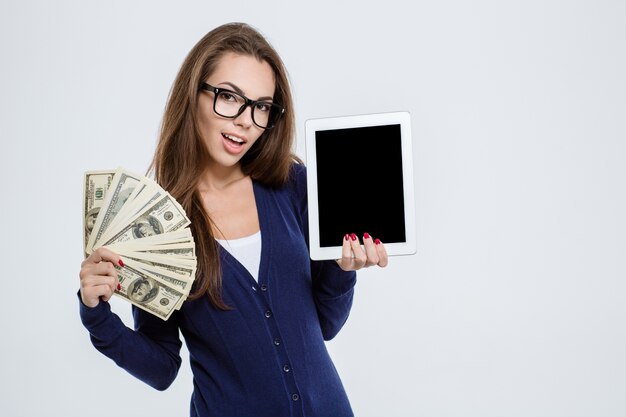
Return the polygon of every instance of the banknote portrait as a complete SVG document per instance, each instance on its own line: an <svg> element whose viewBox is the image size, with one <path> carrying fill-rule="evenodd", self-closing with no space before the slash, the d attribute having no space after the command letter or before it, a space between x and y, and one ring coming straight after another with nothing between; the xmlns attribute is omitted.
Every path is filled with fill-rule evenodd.
<svg viewBox="0 0 626 417"><path fill-rule="evenodd" d="M136 278L129 286L128 291L128 297L132 300L139 303L148 303L156 298L159 290L159 285L154 279L147 277Z"/></svg>
<svg viewBox="0 0 626 417"><path fill-rule="evenodd" d="M100 207L95 207L89 211L85 217L85 222L84 220L85 228L85 235L88 236L90 235L96 222L96 220L100 210Z"/></svg>
<svg viewBox="0 0 626 417"><path fill-rule="evenodd" d="M133 234L135 238L139 238L151 236L163 233L163 228L159 220L152 216L142 216L136 219L133 225Z"/></svg>

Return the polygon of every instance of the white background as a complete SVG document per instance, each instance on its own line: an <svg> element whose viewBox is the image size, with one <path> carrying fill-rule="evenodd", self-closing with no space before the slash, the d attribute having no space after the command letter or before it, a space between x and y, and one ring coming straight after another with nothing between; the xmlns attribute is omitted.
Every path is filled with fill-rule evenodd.
<svg viewBox="0 0 626 417"><path fill-rule="evenodd" d="M151 159L167 94L186 53L209 29L228 21L246 21L261 30L284 58L294 89L298 126L298 153L304 153L303 128L306 118L402 110L411 111L413 125L418 251L415 256L394 258L388 268L361 272L352 314L343 331L328 344L358 417L403 416L547 416L626 416L626 3L617 0L417 1L196 1L1 1L0 6L0 156L3 297L0 302L0 416L187 416L192 380L186 360L175 384L166 392L157 392L127 374L93 348L78 316L78 277L82 246L82 172L121 166L143 173ZM376 169L376 161L346 161L353 179L364 170ZM359 201L341 203L345 210L376 203L376 190ZM113 308L128 319L129 305L117 299Z"/></svg>

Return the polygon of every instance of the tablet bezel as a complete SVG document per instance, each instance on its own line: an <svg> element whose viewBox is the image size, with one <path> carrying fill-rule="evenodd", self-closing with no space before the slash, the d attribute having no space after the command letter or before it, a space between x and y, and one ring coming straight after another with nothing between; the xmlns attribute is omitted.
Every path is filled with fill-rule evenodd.
<svg viewBox="0 0 626 417"><path fill-rule="evenodd" d="M316 132L318 131L387 125L400 125L401 137L401 152L402 164L405 232L406 242L384 243L388 256L407 255L416 254L416 236L414 186L411 123L410 113L406 111L393 112L365 114L345 116L316 118L305 120L305 135L307 178L309 237L310 256L312 260L341 259L342 248L339 241L338 246L326 247L320 247L318 191L317 186L317 177L318 171L316 149Z"/></svg>

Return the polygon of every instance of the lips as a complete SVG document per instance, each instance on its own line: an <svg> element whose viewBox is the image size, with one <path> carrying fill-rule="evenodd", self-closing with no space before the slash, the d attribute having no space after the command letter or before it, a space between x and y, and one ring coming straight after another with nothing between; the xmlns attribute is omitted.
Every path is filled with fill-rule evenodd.
<svg viewBox="0 0 626 417"><path fill-rule="evenodd" d="M243 151L245 145L247 141L245 138L241 137L231 134L226 133L222 133L224 147L226 151L232 154L238 154Z"/></svg>
<svg viewBox="0 0 626 417"><path fill-rule="evenodd" d="M238 137L234 135L228 134L224 134L223 132L222 136L227 139L234 142L239 144L243 144L246 142L245 139Z"/></svg>

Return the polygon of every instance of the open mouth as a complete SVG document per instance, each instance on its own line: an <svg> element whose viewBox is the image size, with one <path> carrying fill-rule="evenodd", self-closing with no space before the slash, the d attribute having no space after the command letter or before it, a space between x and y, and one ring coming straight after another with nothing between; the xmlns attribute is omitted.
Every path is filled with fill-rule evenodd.
<svg viewBox="0 0 626 417"><path fill-rule="evenodd" d="M241 138L228 134L226 134L222 133L222 136L229 141L239 145L243 145L245 142L245 140Z"/></svg>

